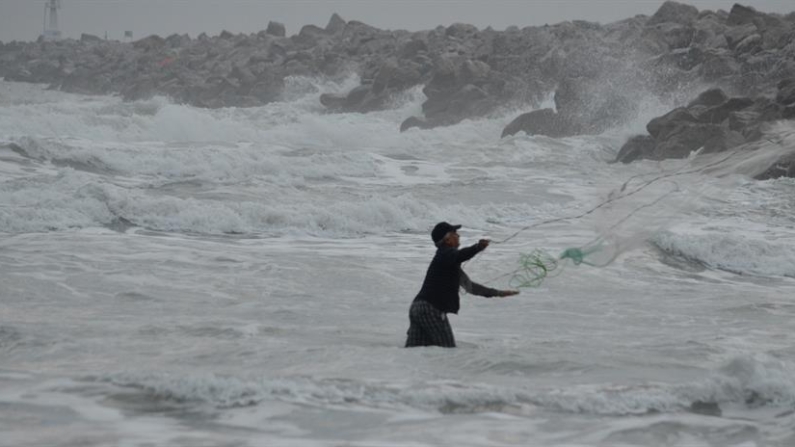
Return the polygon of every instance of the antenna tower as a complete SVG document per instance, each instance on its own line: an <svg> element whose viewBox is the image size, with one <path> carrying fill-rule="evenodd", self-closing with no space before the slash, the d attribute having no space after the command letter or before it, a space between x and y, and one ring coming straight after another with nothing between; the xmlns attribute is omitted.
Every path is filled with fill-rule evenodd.
<svg viewBox="0 0 795 447"><path fill-rule="evenodd" d="M44 38L50 40L57 40L62 36L58 26L58 11L61 7L61 0L47 0L45 3L43 33ZM47 20L49 16L49 25L48 27Z"/></svg>

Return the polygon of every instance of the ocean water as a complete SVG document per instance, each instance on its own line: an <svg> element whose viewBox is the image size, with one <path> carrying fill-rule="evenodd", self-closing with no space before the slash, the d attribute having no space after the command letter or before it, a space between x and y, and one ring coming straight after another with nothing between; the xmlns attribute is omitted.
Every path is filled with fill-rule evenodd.
<svg viewBox="0 0 795 447"><path fill-rule="evenodd" d="M501 129L522 110L510 110L442 129L397 131L402 119L419 114L424 97L418 88L396 99L391 110L367 114L325 114L318 94L352 87L310 79L292 79L286 101L259 108L206 110L175 104L164 98L126 103L117 98L65 94L34 85L0 82L0 446L18 446L792 446L795 440L795 180L751 181L742 168L761 166L746 154L795 148L795 127L783 124L772 127L765 148L747 149L736 157L622 164L609 163L628 135L641 132L646 121L671 106L651 103L633 124L596 136L556 139L520 135L500 140ZM495 243L463 267L474 280L498 288L514 287L521 256L539 249L554 256L571 247L600 247L581 264L562 262L539 287L526 287L519 296L492 300L463 294L461 314L449 316L460 347L403 349L409 308L434 251L428 232L441 219L460 224L463 245L487 236Z"/></svg>

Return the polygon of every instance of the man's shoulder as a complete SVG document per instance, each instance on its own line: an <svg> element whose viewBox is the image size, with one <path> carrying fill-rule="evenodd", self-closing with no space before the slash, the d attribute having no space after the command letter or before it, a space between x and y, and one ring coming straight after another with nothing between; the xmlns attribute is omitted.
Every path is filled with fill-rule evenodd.
<svg viewBox="0 0 795 447"><path fill-rule="evenodd" d="M458 249L453 247L441 247L437 249L437 250L434 256L433 262L437 263L441 262L443 263L451 259L455 259L455 255L458 251Z"/></svg>
<svg viewBox="0 0 795 447"><path fill-rule="evenodd" d="M458 248L454 247L444 246L446 247L441 247L437 249L437 251L435 255L437 257L444 257L448 256L453 255L459 251Z"/></svg>

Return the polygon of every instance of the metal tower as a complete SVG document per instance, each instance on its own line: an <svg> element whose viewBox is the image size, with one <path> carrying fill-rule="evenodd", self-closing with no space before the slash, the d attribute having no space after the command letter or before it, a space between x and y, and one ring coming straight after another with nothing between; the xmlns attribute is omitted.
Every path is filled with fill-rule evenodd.
<svg viewBox="0 0 795 447"><path fill-rule="evenodd" d="M45 39L54 40L61 38L61 32L58 26L58 11L61 7L61 0L48 0L45 2L44 17L43 35ZM47 24L47 18L49 14L49 27Z"/></svg>

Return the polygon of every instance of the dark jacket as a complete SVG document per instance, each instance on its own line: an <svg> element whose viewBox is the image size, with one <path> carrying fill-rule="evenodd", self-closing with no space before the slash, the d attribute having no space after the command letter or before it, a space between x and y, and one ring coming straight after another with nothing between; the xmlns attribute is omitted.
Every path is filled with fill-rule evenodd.
<svg viewBox="0 0 795 447"><path fill-rule="evenodd" d="M489 297L498 295L500 291L472 282L461 269L461 264L473 257L482 250L479 245L475 244L460 250L454 247L444 246L439 248L429 266L421 289L415 299L428 302L441 311L447 313L457 313L460 307L459 287L464 287L469 293Z"/></svg>

